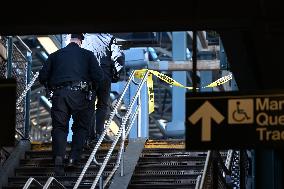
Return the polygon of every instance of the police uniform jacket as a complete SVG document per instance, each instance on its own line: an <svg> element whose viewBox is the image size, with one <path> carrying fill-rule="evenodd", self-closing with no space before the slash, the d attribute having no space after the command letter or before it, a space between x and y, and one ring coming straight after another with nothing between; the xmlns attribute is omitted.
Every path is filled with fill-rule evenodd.
<svg viewBox="0 0 284 189"><path fill-rule="evenodd" d="M67 82L86 81L88 82L91 81L95 83L102 81L104 77L103 71L94 55L91 51L82 48L74 42L68 44L65 48L60 49L53 53L51 53L40 71L39 76L39 82L44 85L46 84L50 87L54 87L59 86L63 83Z"/></svg>

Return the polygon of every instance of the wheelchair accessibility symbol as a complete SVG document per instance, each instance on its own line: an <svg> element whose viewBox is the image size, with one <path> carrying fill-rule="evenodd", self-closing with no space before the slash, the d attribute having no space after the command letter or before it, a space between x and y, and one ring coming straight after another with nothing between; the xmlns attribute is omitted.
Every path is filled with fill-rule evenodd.
<svg viewBox="0 0 284 189"><path fill-rule="evenodd" d="M253 99L231 99L233 100L228 100L228 123L231 124L246 124L253 123L254 119L254 112Z"/></svg>

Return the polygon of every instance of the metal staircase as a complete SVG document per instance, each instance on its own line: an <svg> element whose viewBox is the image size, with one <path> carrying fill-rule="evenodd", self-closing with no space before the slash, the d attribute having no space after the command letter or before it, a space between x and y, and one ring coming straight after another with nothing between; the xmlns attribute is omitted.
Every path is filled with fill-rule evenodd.
<svg viewBox="0 0 284 189"><path fill-rule="evenodd" d="M142 188L157 189L172 189L197 188L208 189L215 185L219 188L240 188L240 156L238 151L185 151L185 144L183 140L149 140L147 141L136 165L130 181L127 187L129 189L138 189ZM8 178L8 185L4 186L3 189L15 189L22 188L30 180L32 183L29 188L42 188L51 178L55 178L58 182L64 186L59 188L73 188L85 164L89 158L91 153L90 149L84 149L78 167L74 168L65 168L65 175L58 177L54 176L51 146L50 142L43 144L33 144L30 150L27 151L20 161L19 166L14 170L14 175ZM86 172L77 188L91 188L101 166L99 166L93 161ZM113 151L108 162L105 167L102 173L102 180L105 181L112 171L116 164L119 150L119 146L116 146ZM100 163L104 161L107 154L112 144L109 142L103 142L95 155L96 161ZM246 158L242 159L244 170L248 170ZM46 188L57 188L59 187L54 183ZM67 160L70 148L68 144L66 159ZM113 180L112 180L104 187L107 188L112 184ZM125 148L127 149L129 141L125 141ZM241 182L246 183L246 179ZM99 186L94 187L99 189Z"/></svg>
<svg viewBox="0 0 284 189"><path fill-rule="evenodd" d="M153 140L147 142L138 162L134 173L132 177L131 182L128 187L130 189L157 189L161 188L162 189L195 188L197 177L202 174L204 168L207 152L205 151L195 152L191 152L185 151L185 145L184 141L180 140Z"/></svg>
<svg viewBox="0 0 284 189"><path fill-rule="evenodd" d="M51 150L51 146L50 142L45 144L33 144L32 149L26 152L24 157L20 160L20 164L18 168L16 168L14 176L8 179L8 186L3 187L3 189L14 189L23 188L27 180L31 177L35 179L44 186L49 177L54 177L53 164ZM55 177L55 178L67 188L73 188L73 187L87 160L91 152L90 150L84 149L78 168L65 169L65 176ZM95 177L98 171L99 167L93 163L89 168L79 187L80 188L90 188ZM102 162L111 144L105 141L100 148L95 156L98 162ZM107 166L103 174L103 179L105 179L113 168L115 164L117 152L118 148L115 148L113 153ZM34 181L30 188L38 188ZM67 153L70 149L70 146L67 147ZM50 188L56 188L53 184Z"/></svg>
<svg viewBox="0 0 284 189"><path fill-rule="evenodd" d="M239 188L240 184L239 169L240 171L240 155L234 151L228 157L226 152L216 152L212 153L208 151L185 151L185 142L180 139L166 139L162 129L158 126L157 122L162 119L166 121L171 121L171 94L169 91L170 86L163 86L157 81L154 82L155 98L155 111L150 115L149 122L149 136L150 140L147 141L136 165L135 170L128 185L128 189L151 188L163 188L167 189L188 188L209 188L220 184L221 188L229 188L227 178L231 179L231 187ZM3 189L19 188L31 184L29 188L70 188L96 188L100 188L97 184L98 178L102 177L102 181L111 181L104 186L107 188L112 184L114 178L112 176L118 168L119 164L123 165L128 163L123 161L125 157L120 153L127 149L128 142L123 142L129 133L132 124L127 121L131 116L134 121L141 104L135 105L141 89L140 85L128 108L123 113L120 123L118 123L119 129L113 139L115 143L109 143L103 142L101 146L97 144L93 150L84 149L79 167L70 169L66 168L64 176L56 177L54 175L51 150L50 135L46 134L44 139L45 133L50 133L50 117L47 109L41 105L38 97L43 95L41 88L36 81L32 89L31 104L31 136L33 141L38 141L36 137L38 134L38 139L47 143L32 144L31 150L27 151L20 161L19 166L14 170L14 175L9 177L8 184ZM117 100L113 111L110 116L112 120L116 115L117 108L120 106L121 100ZM38 71L39 66L38 61L32 69L34 72ZM121 136L122 142L120 148L116 144ZM129 78L128 87L130 82L134 76L134 71ZM121 94L120 99L125 94L127 87L125 85L125 91ZM141 82L142 83L146 81L146 73ZM106 124L108 128L111 122L107 120ZM49 187L45 185L52 182ZM67 153L70 149L70 146L68 146ZM98 143L103 141L102 137ZM67 161L68 155L65 156Z"/></svg>

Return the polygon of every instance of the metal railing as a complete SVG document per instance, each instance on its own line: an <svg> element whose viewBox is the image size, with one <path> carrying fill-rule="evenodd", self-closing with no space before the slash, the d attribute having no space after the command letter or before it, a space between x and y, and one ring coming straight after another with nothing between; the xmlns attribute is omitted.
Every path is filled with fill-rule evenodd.
<svg viewBox="0 0 284 189"><path fill-rule="evenodd" d="M25 139L27 139L29 138L30 120L30 97L31 91L28 87L34 83L30 84L31 82L31 76L32 70L31 72L32 60L32 52L31 50L22 39L18 36L16 36L16 38L20 43L21 47L22 45L26 51L26 53L25 57L27 61L27 69L26 82L27 88L19 98L24 95L26 97L25 108L25 120L24 135ZM19 99L17 101L17 106L20 104ZM26 95L25 93L26 91Z"/></svg>
<svg viewBox="0 0 284 189"><path fill-rule="evenodd" d="M53 177L49 177L44 186L38 181L35 178L31 177L26 181L26 182L23 188L23 189L27 189L30 188L30 187L32 183L35 183L36 187L43 189L45 189L49 188L49 186L53 183L58 187L56 188L62 189L66 189L63 184L61 184L58 180Z"/></svg>
<svg viewBox="0 0 284 189"><path fill-rule="evenodd" d="M246 179L248 176L247 170L249 169L248 165L249 159L245 151L228 150L226 156L225 163L219 151L213 151L209 150L207 154L206 163L205 161L204 170L201 179L197 180L195 188L201 189L205 189L214 187L221 188L226 188L230 187L235 188L244 188L247 183Z"/></svg>
<svg viewBox="0 0 284 189"><path fill-rule="evenodd" d="M99 164L100 168L93 183L91 187L93 189L95 188L99 180L100 179L108 161L120 137L122 136L122 142L120 148L120 155L118 156L117 164L114 168L110 176L106 179L107 183L110 179L119 166L118 162L122 162L121 159L123 155L124 148L124 144L126 137L129 133L132 125L140 107L140 105L137 106L133 114L132 115L132 119L126 131L125 127L129 118L135 103L139 96L139 94L142 88L143 84L145 84L148 74L148 72L146 72L139 85L134 96L131 101L126 113L122 120L122 123L120 128L117 133L115 138L102 164ZM111 122L113 119L119 106L120 106L124 96L131 83L133 78L134 78L135 71L133 71L128 79L128 82L127 82L119 99L114 107L114 109L111 113L109 118L106 124L105 129L95 147L91 154L80 175L77 180L75 185L72 189L77 189L79 186L84 176L92 161L93 161L98 164L95 158L95 155L104 138L109 127ZM122 172L123 174L123 170L122 168ZM106 184L104 184L105 188Z"/></svg>
<svg viewBox="0 0 284 189"><path fill-rule="evenodd" d="M225 164L225 165L229 171L231 169L231 165L232 163L234 150L228 150L226 159Z"/></svg>
<svg viewBox="0 0 284 189"><path fill-rule="evenodd" d="M101 145L113 119L116 115L117 111L121 104L126 92L129 88L132 81L134 81L135 70L133 70L127 82L124 87L123 91L120 96L115 105L112 112L110 114L109 118L106 123L105 128L88 159L85 165L74 186L73 189L77 189L79 186L87 170L92 162L100 166L100 168L95 178L91 188L94 189L100 180L100 188L105 188L108 183L118 168L122 163L121 170L121 175L123 175L123 154L125 147L125 141L130 132L130 131L141 106L139 99L140 92L147 79L148 75L148 70L145 74L138 86L136 92L129 105L126 113L122 119L122 123L120 128L117 133L113 142L103 162L99 164L95 158L96 153ZM102 178L102 174L118 141L120 137L122 138L119 151L118 157L115 165L113 169L103 184ZM62 184L53 177L50 177L44 187L46 189L50 186L51 182L54 181L64 187ZM131 120L128 125L126 129L125 128L126 125L132 112ZM135 109L132 114L133 107L137 100L137 105Z"/></svg>
<svg viewBox="0 0 284 189"><path fill-rule="evenodd" d="M61 184L58 180L53 177L49 177L47 181L43 187L43 189L48 189L51 184L54 183L55 184L57 188L62 189L66 189L63 184Z"/></svg>
<svg viewBox="0 0 284 189"><path fill-rule="evenodd" d="M123 129L122 131L122 139L120 149L117 160L113 169L103 184L103 188L105 188L112 177L119 167L121 164L121 176L125 175L124 174L123 154L124 150L125 142L125 140L129 134L136 117L138 117L137 116L139 112L139 108L140 110L141 106L139 103L135 110L130 120L132 121L130 123L126 130L126 135L125 133L124 135L125 131Z"/></svg>
<svg viewBox="0 0 284 189"><path fill-rule="evenodd" d="M126 92L130 85L131 81L134 76L135 72L133 71L128 79L128 81L126 84L120 97L117 101L114 107L112 113L111 111L110 116L107 122L106 121L105 129L101 136L100 137L97 143L85 165L80 175L77 180L75 185L74 188L78 188L78 187L84 176L92 161L98 165L100 165L97 161L96 162L95 155L103 140L106 134L106 133L110 126L111 122L113 119L116 113L118 108L121 104L124 96L126 93Z"/></svg>
<svg viewBox="0 0 284 189"><path fill-rule="evenodd" d="M38 181L34 178L32 177L30 177L25 184L23 188L23 189L27 189L32 185L30 184L35 183L36 187L41 188L44 186Z"/></svg>
<svg viewBox="0 0 284 189"><path fill-rule="evenodd" d="M22 46L24 46L27 51L31 53L32 53L32 51L26 44L19 36L16 36L16 39L20 41L18 42L20 42Z"/></svg>
<svg viewBox="0 0 284 189"><path fill-rule="evenodd" d="M7 54L6 59L4 59L0 66L0 77L3 78L15 78L17 82L17 93L16 95L18 100L19 97L25 89L27 85L26 80L27 82L27 61L26 56L22 54L22 53L18 48L13 41L14 36L7 36L1 38L0 42L7 50ZM16 112L16 130L17 128L16 139L17 141L22 138L23 135L24 137L25 114L26 114L25 110L25 102L21 102L18 107L17 105ZM20 133L22 134L17 134Z"/></svg>
<svg viewBox="0 0 284 189"><path fill-rule="evenodd" d="M210 149L207 153L206 159L203 172L201 179L198 180L198 182L196 182L196 186L198 186L198 189L202 189L204 185L206 177L207 177L208 169L209 169L209 165L211 158L211 151Z"/></svg>
<svg viewBox="0 0 284 189"><path fill-rule="evenodd" d="M201 181L201 175L197 175L199 176L197 177L196 182L195 189L199 189Z"/></svg>

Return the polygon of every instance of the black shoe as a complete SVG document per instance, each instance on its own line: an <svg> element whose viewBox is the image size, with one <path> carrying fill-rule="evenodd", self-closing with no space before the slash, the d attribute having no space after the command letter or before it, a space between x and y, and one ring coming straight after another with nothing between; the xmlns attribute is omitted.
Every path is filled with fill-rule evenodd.
<svg viewBox="0 0 284 189"><path fill-rule="evenodd" d="M93 150L95 146L98 141L99 140L93 139L88 139L85 145L84 144L84 149L87 150Z"/></svg>
<svg viewBox="0 0 284 189"><path fill-rule="evenodd" d="M104 138L104 141L107 142L113 142L115 140L113 139L106 134Z"/></svg>
<svg viewBox="0 0 284 189"><path fill-rule="evenodd" d="M67 167L71 168L71 167L75 168L79 166L79 164L78 160L72 158L71 157L68 161Z"/></svg>
<svg viewBox="0 0 284 189"><path fill-rule="evenodd" d="M64 172L63 158L59 156L57 156L55 157L54 166L54 170L55 176L64 176L65 173Z"/></svg>
<svg viewBox="0 0 284 189"><path fill-rule="evenodd" d="M110 138L112 137L110 137L106 134L104 137L103 142L108 142L109 143L114 141L114 140ZM100 139L101 135L102 134L96 134L97 141Z"/></svg>

